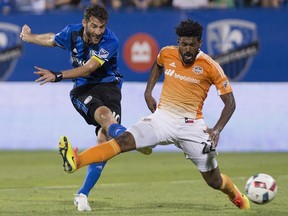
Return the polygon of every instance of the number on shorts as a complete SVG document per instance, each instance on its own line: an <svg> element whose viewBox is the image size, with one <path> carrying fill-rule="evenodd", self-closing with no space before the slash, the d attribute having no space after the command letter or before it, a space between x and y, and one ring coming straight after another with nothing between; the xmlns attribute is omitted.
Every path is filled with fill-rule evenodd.
<svg viewBox="0 0 288 216"><path fill-rule="evenodd" d="M216 151L215 147L211 145L211 141L209 140L207 140L207 143L205 142L200 143L204 145L203 150L202 149L203 154L207 154L211 152L215 152Z"/></svg>

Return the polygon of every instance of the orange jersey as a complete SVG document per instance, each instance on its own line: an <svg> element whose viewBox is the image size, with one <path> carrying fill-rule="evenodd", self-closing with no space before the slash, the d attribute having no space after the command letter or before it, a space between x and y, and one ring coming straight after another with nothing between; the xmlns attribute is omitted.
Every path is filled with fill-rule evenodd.
<svg viewBox="0 0 288 216"><path fill-rule="evenodd" d="M195 119L203 118L202 113L203 105L211 85L215 85L219 95L233 92L227 77L218 63L213 60L210 56L201 51L198 54L193 65L185 68L182 63L177 46L168 46L163 48L162 48L157 58L157 62L159 65L164 67L164 80L158 106L159 109L164 109L172 112L182 117L194 118Z"/></svg>

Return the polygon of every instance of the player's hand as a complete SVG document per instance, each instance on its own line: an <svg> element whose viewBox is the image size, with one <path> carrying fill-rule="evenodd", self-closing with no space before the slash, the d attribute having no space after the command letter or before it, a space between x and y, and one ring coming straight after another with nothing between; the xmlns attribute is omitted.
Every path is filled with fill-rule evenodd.
<svg viewBox="0 0 288 216"><path fill-rule="evenodd" d="M45 69L35 66L35 69L38 70L33 73L36 74L40 76L40 78L36 79L35 82L39 82L40 84L41 85L42 85L48 82L55 82L55 74L53 73L49 70Z"/></svg>
<svg viewBox="0 0 288 216"><path fill-rule="evenodd" d="M209 134L209 137L211 141L212 146L216 148L218 144L220 135L220 131L219 130L215 130L211 128L206 128L208 129L204 130L204 132Z"/></svg>
<svg viewBox="0 0 288 216"><path fill-rule="evenodd" d="M146 95L145 93L145 100L148 107L151 112L153 113L155 112L157 107L157 103L156 100L151 96L153 95Z"/></svg>
<svg viewBox="0 0 288 216"><path fill-rule="evenodd" d="M27 25L25 24L22 28L22 30L20 34L20 37L23 41L28 42L29 42L28 39L28 38L31 33L31 28Z"/></svg>

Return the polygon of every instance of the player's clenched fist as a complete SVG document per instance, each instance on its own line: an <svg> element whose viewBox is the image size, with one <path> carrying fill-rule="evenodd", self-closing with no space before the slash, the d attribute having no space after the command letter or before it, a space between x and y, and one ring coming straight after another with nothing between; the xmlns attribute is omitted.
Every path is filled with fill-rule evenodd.
<svg viewBox="0 0 288 216"><path fill-rule="evenodd" d="M27 25L25 24L22 28L22 30L20 34L20 39L21 37L23 41L28 42L28 38L27 37L30 33L31 35L31 28Z"/></svg>

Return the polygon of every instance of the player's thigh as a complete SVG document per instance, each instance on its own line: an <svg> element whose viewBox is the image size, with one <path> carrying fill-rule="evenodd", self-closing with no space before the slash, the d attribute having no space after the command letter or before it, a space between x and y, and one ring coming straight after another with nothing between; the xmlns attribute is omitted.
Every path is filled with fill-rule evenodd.
<svg viewBox="0 0 288 216"><path fill-rule="evenodd" d="M110 84L106 84L105 88L102 90L106 93L103 93L103 102L104 106L108 107L111 111L114 117L117 121L119 123L121 123L121 102L122 96L121 91L117 84L113 83L108 83Z"/></svg>
<svg viewBox="0 0 288 216"><path fill-rule="evenodd" d="M182 130L181 137L179 144L180 148L184 151L186 158L189 159L195 164L199 171L203 172L207 172L216 168L217 166L217 162L215 158L215 151L210 152L205 151L205 146L210 143L209 142L209 135L203 131L207 128L204 122L200 121L195 123L195 125L192 125Z"/></svg>
<svg viewBox="0 0 288 216"><path fill-rule="evenodd" d="M170 129L171 127L171 123L166 119L170 117L168 116L163 112L159 110L148 116L143 118L135 124L130 128L128 130L133 136L135 140L136 144L136 148L151 147L153 147L159 144L164 145L171 144L172 142Z"/></svg>
<svg viewBox="0 0 288 216"><path fill-rule="evenodd" d="M130 128L128 130L133 136L135 141L136 147L136 149L146 147L152 147L156 145L159 142L158 137L154 128L150 123L146 122L141 120L142 121L139 121Z"/></svg>

